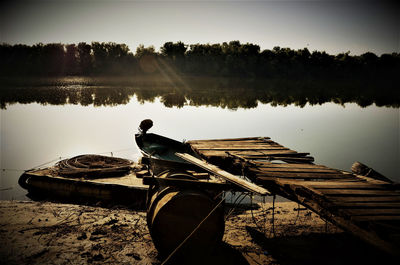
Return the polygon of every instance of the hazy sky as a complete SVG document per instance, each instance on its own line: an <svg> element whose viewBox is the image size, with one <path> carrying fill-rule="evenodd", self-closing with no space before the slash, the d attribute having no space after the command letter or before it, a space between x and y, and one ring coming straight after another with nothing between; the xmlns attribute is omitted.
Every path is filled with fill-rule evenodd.
<svg viewBox="0 0 400 265"><path fill-rule="evenodd" d="M131 0L121 1L105 1L88 0L80 1L54 0L48 1L27 0L23 1L3 1L0 5L0 42L29 44L54 42L71 43L99 41L125 43L134 51L139 44L154 45L157 49L168 41L182 41L187 44L204 43L221 43L225 41L238 40L244 43L249 42L260 45L262 49L271 49L275 46L288 47L295 49L307 47L311 50L324 50L332 54L349 51L353 54L359 54L370 51L380 54L384 53L399 52L400 44L399 27L400 23L399 6L390 1L301 1L251 1L247 0L235 1L135 1Z"/></svg>

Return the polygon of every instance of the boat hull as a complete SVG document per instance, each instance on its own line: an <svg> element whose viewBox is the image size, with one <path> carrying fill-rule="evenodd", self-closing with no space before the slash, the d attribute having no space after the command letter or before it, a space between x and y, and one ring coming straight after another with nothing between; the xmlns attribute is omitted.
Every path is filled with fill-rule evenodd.
<svg viewBox="0 0 400 265"><path fill-rule="evenodd" d="M150 133L148 134L135 134L135 140L143 156L142 163L149 165L154 174L158 174L163 171L168 170L175 169L173 170L188 169L199 170L199 167L196 166L175 155L176 152L181 153L188 153L196 157L200 157L195 153L194 153L190 146L183 143L157 134Z"/></svg>
<svg viewBox="0 0 400 265"><path fill-rule="evenodd" d="M83 203L109 205L122 205L137 209L145 209L146 201L146 196L148 187L142 184L142 180L137 178L134 172L124 176L110 178L98 179L85 179L73 177L66 177L49 174L48 169L41 169L28 171L21 175L19 182L20 186L28 191L27 196L34 200L54 200L73 203Z"/></svg>

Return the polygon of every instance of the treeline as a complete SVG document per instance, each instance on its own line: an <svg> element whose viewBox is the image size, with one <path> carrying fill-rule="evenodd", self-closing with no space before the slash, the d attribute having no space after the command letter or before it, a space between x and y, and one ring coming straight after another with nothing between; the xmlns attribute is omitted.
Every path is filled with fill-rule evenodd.
<svg viewBox="0 0 400 265"><path fill-rule="evenodd" d="M32 46L20 44L14 45L0 44L0 76L20 75L25 76L56 76L79 75L134 75L158 73L170 75L171 74L235 77L292 78L361 78L397 81L397 75L400 69L400 53L384 54L378 56L370 52L357 56L351 56L349 52L332 55L319 51L310 52L307 48L296 50L285 48L275 47L271 50L266 49L261 51L259 46L251 43L242 44L238 40L220 44L197 44L187 45L181 42L167 42L160 48L160 52L156 52L153 46L145 47L141 45L137 48L135 54L124 44L99 42L72 44L62 44L58 43L44 44L40 43Z"/></svg>

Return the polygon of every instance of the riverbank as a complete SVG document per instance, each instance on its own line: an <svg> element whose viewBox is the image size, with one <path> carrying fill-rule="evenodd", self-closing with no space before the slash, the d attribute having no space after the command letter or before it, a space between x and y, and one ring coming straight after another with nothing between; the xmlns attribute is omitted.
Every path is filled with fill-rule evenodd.
<svg viewBox="0 0 400 265"><path fill-rule="evenodd" d="M0 248L0 258L3 264L85 264L89 263L100 264L158 264L162 263L154 246L147 228L145 212L117 207L109 208L45 202L7 201L0 201L0 236L2 244ZM369 246L342 232L331 224L327 224L313 213L292 202L280 202L276 204L273 232L272 226L272 203L260 203L258 209L237 209L227 220L222 245L215 250L211 257L205 257L199 264L323 264L367 264L388 263L388 257Z"/></svg>

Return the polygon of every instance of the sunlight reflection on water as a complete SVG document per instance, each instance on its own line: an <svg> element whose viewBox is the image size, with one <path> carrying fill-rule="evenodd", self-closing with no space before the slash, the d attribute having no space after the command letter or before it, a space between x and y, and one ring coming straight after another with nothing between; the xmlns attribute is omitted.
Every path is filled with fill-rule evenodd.
<svg viewBox="0 0 400 265"><path fill-rule="evenodd" d="M7 106L7 110L1 110L1 168L6 170L1 171L0 199L23 199L26 192L18 187L17 180L22 171L60 157L70 157L82 154L106 154L136 160L141 156L133 137L141 120L149 118L155 122L151 131L181 141L195 139L266 136L289 148L302 152L310 152L315 158L315 163L349 171L353 161L360 161L393 179L399 181L399 109L373 106L362 108L354 104L339 105L331 103L314 106L297 107L292 105L285 107L280 106L274 107L268 104L258 104L257 108L232 110L205 106L190 106L166 108L158 98L153 102L139 103L135 96L125 105L102 107L71 105L62 105L16 104ZM9 187L13 189L2 190Z"/></svg>

